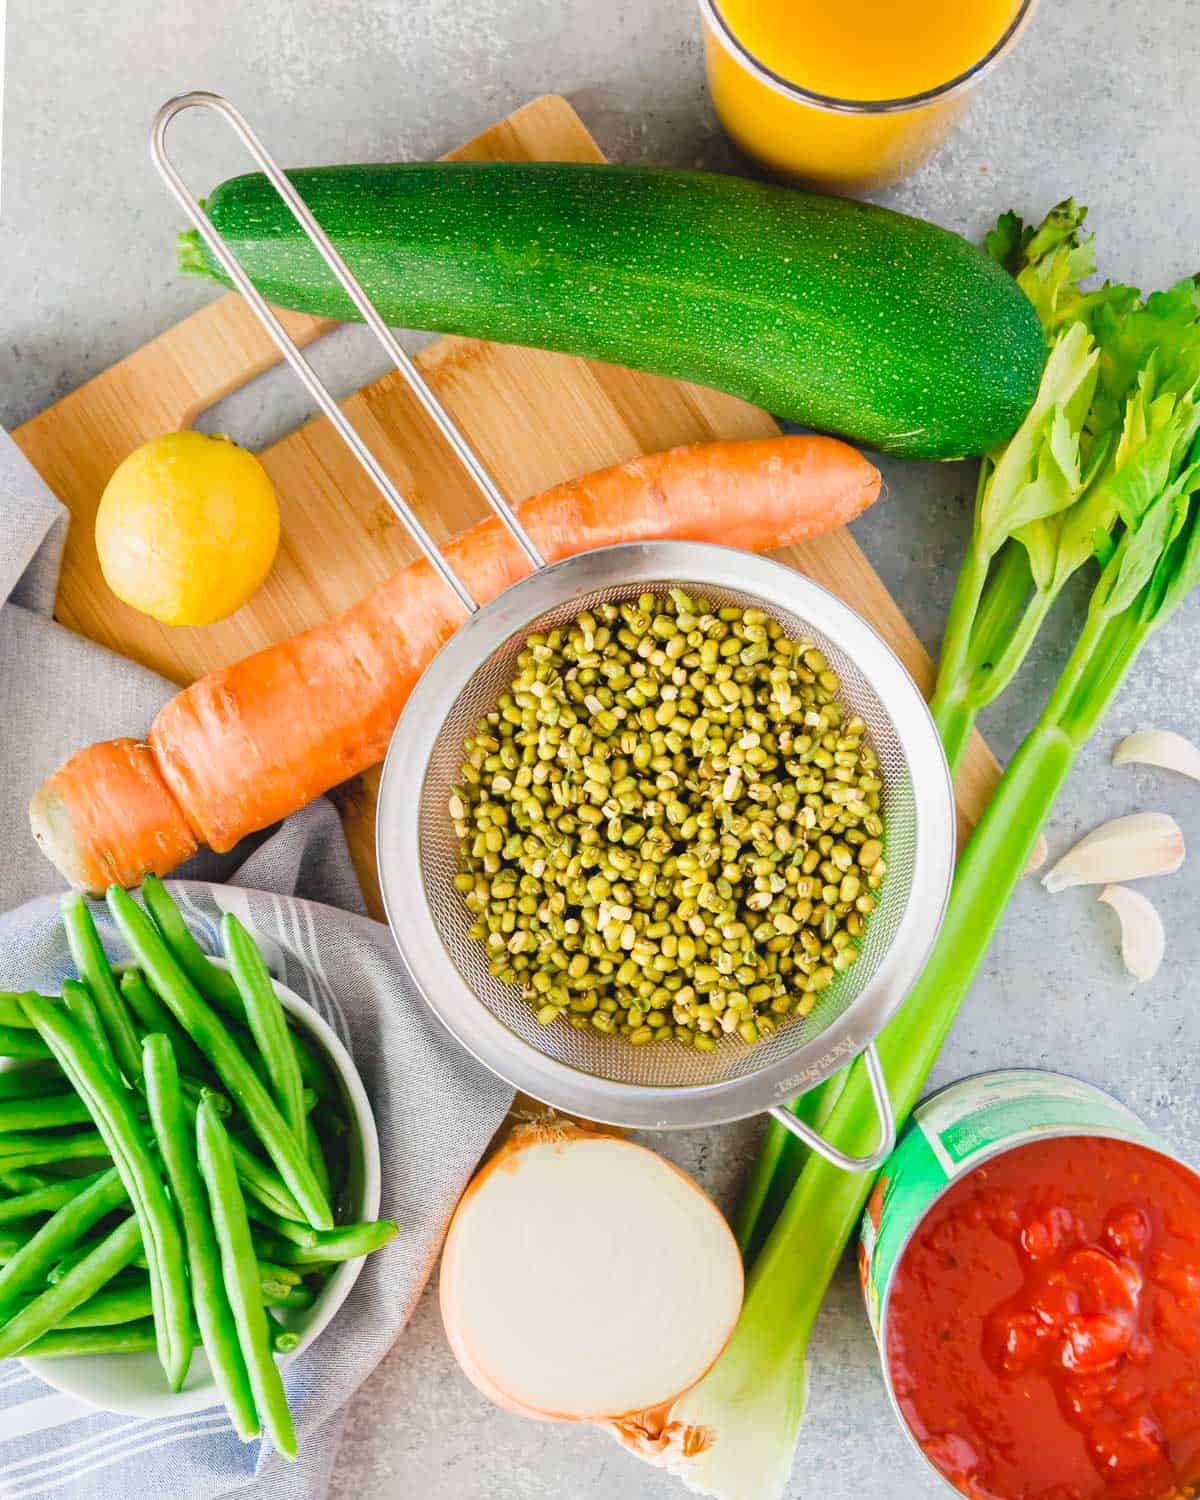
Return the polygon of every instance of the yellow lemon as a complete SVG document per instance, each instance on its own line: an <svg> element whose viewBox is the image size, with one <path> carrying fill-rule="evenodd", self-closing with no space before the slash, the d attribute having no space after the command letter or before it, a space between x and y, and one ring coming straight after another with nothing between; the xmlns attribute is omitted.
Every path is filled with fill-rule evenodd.
<svg viewBox="0 0 1200 1500"><path fill-rule="evenodd" d="M203 625L230 615L255 593L271 568L279 541L279 514L273 486L258 458L223 437L182 430L144 443L121 463L106 486L97 514L95 536L101 568L108 585L123 602L170 625Z"/></svg>

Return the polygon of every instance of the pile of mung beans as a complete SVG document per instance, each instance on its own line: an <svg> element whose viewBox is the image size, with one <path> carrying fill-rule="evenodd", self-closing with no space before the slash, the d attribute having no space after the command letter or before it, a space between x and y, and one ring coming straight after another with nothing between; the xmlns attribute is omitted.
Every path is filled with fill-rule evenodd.
<svg viewBox="0 0 1200 1500"><path fill-rule="evenodd" d="M811 641L789 639L781 625L758 608L720 607L677 589L597 606L568 624L526 638L511 684L464 744L465 759L448 807L463 853L456 881L494 978L519 987L543 1025L559 1020L624 1037L634 1045L672 1039L707 1052L727 1034L752 1043L770 1035L786 1016L809 1014L822 991L853 964L885 870L878 762L861 717L849 716L839 699L840 681Z"/></svg>

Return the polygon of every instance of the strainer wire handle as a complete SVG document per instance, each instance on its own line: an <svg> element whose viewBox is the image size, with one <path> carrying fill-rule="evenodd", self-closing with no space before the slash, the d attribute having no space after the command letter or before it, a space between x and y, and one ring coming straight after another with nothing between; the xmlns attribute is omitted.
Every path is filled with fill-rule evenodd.
<svg viewBox="0 0 1200 1500"><path fill-rule="evenodd" d="M896 1126L894 1112L877 1048L872 1042L861 1054L870 1082L880 1128L880 1140L875 1150L865 1157L852 1156L833 1146L818 1133L784 1107L776 1106L769 1111L776 1120L811 1149L834 1166L846 1171L871 1171L880 1165L893 1150L896 1140Z"/></svg>
<svg viewBox="0 0 1200 1500"><path fill-rule="evenodd" d="M190 109L206 110L224 117L296 219L474 483L535 570L545 565L540 553L459 429L389 328L299 194L235 106L215 92L195 91L171 99L159 109L152 127L151 156L156 169L204 241L307 390L441 578L471 614L479 607L472 594L446 561L436 543L362 439L216 229L200 203L186 186L166 151L166 128L176 116Z"/></svg>

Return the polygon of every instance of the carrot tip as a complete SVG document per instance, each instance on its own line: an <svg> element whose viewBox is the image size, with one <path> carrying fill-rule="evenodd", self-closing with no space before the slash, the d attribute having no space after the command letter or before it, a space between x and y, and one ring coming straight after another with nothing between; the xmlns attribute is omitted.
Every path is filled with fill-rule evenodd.
<svg viewBox="0 0 1200 1500"><path fill-rule="evenodd" d="M109 885L136 886L147 873L166 873L197 851L197 840L161 776L150 748L130 738L99 743L74 754L48 778L29 803L30 828L41 849L72 886L91 895L102 895Z"/></svg>

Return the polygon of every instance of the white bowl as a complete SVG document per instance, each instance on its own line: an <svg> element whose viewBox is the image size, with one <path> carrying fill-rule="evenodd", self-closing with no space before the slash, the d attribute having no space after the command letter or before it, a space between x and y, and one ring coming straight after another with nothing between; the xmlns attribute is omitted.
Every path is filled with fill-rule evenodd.
<svg viewBox="0 0 1200 1500"><path fill-rule="evenodd" d="M178 1416L199 1411L222 1403L203 1348L197 1341L182 1390L171 1393L154 1352L51 1358L30 1358L22 1361L28 1370L50 1386L111 1413L140 1417ZM298 1020L328 1061L339 1082L354 1136L347 1148L353 1153L337 1219L348 1222L377 1219L381 1196L381 1170L378 1138L372 1110L353 1060L329 1025L300 996L276 981L275 988L285 1009ZM276 1360L283 1368L307 1349L331 1321L355 1284L364 1262L362 1257L339 1264L309 1309L274 1309L281 1322L300 1335L297 1347Z"/></svg>

